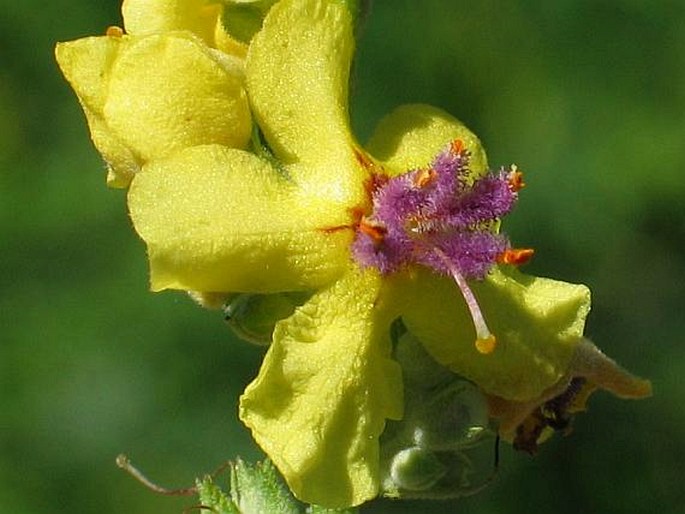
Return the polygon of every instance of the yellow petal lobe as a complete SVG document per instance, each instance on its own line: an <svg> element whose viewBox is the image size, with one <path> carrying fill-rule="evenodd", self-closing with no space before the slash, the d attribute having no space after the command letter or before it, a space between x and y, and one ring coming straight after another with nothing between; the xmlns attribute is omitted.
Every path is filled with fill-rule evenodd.
<svg viewBox="0 0 685 514"><path fill-rule="evenodd" d="M185 149L166 159L151 161L133 180L129 193L129 208L136 230L147 243L151 270L151 286L153 290L174 289L220 292L275 292L316 289L333 281L346 269L350 261L349 246L352 236L351 230L326 231L326 228L349 223L348 214L319 204L315 199L303 198L293 183L253 154L216 145L206 145Z"/></svg>
<svg viewBox="0 0 685 514"><path fill-rule="evenodd" d="M186 30L193 32L202 39L208 46L213 46L215 29L221 12L221 5L203 0L124 0L122 6L122 13L126 32L133 35L144 35L157 34L171 31Z"/></svg>
<svg viewBox="0 0 685 514"><path fill-rule="evenodd" d="M63 73L74 89L84 109L95 145L108 165L110 185L126 187L134 174L149 160L164 157L182 148L209 143L216 143L243 149L250 137L252 124L246 95L243 88L242 61L205 46L188 31L161 35L141 36L110 36L86 38L57 45L56 56Z"/></svg>
<svg viewBox="0 0 685 514"><path fill-rule="evenodd" d="M376 304L382 281L376 272L353 269L332 286L319 292L287 319L277 324L274 339L257 378L245 391L240 403L240 417L251 430L255 439L279 468L294 494L303 501L333 508L357 505L377 496L379 484L379 437L384 428L386 418L398 419L402 414L402 383L399 365L390 358L389 322Z"/></svg>
<svg viewBox="0 0 685 514"><path fill-rule="evenodd" d="M487 161L485 152L478 137L458 120L443 110L425 104L408 104L398 107L380 121L367 145L369 152L380 161L391 175L401 174L409 170L421 168L431 163L437 154L445 148L451 141L460 140L471 154L470 167L474 174L479 175L487 171Z"/></svg>
<svg viewBox="0 0 685 514"><path fill-rule="evenodd" d="M341 185L362 181L366 173L360 167L347 165L354 145L348 118L348 87L349 71L354 45L351 14L344 2L317 0L283 0L272 7L264 22L262 30L256 34L250 45L246 65L247 86L255 114L266 137L276 155L286 164L301 163L305 165L293 178L301 182L322 182Z"/></svg>
<svg viewBox="0 0 685 514"><path fill-rule="evenodd" d="M404 297L407 303L402 309L402 318L410 332L420 340L436 361L474 382L486 392L506 399L525 402L540 398L546 390L557 384L570 373L572 358L581 338L590 303L590 292L585 286L523 275L512 269L503 271L496 268L481 282L474 281L470 284L491 330L497 336L497 347L490 353L480 353L473 343L476 337L468 311L455 284L446 278L422 269L411 276L398 277L398 299Z"/></svg>
<svg viewBox="0 0 685 514"><path fill-rule="evenodd" d="M240 74L240 63L202 45L188 33L175 33L132 40L114 63L108 85L108 94L104 108L104 116L111 128L145 161L166 156L182 148L203 144L215 143L240 149L246 145L251 133L251 120Z"/></svg>

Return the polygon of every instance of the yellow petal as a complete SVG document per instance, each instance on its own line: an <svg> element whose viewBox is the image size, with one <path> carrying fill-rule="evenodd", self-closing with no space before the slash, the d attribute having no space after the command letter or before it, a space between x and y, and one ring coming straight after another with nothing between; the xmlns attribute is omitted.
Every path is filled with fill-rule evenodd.
<svg viewBox="0 0 685 514"><path fill-rule="evenodd" d="M376 303L382 280L375 271L361 272L355 268L331 287L315 295L289 318L277 324L273 341L257 379L249 385L241 399L240 416L253 433L256 440L278 467L296 496L304 501L330 507L345 507L359 504L377 496L379 484L379 436L383 430L386 418L398 419L402 413L402 381L398 364L390 359L389 321Z"/></svg>
<svg viewBox="0 0 685 514"><path fill-rule="evenodd" d="M126 32L133 35L146 35L187 29L203 39L208 46L213 46L214 33L221 11L221 6L217 3L211 3L206 0L124 0L122 6L124 25Z"/></svg>
<svg viewBox="0 0 685 514"><path fill-rule="evenodd" d="M127 187L133 175L139 171L141 164L139 157L133 153L130 147L111 130L103 116L103 111L107 96L107 89L111 67L121 49L123 42L122 37L91 37L65 43L57 43L55 51L56 59L65 77L74 89L84 110L94 145L101 154L108 168L107 182L110 187Z"/></svg>
<svg viewBox="0 0 685 514"><path fill-rule="evenodd" d="M187 32L133 39L112 66L104 115L110 127L139 154L144 161L169 155L178 149L201 144L215 143L237 148L244 148L250 136L251 128L249 109L239 73L239 63L216 51L211 51Z"/></svg>
<svg viewBox="0 0 685 514"><path fill-rule="evenodd" d="M471 284L489 327L498 340L493 353L481 354L475 347L476 336L472 321L457 285L446 278L423 270L417 272L414 277L397 278L402 290L398 297L406 297L402 317L407 327L425 346L427 350L438 362L474 382L487 393L511 400L525 402L538 399L547 391L569 375L574 354L581 340L586 316L590 306L590 292L585 286L523 275L513 270L502 271L495 268L484 281Z"/></svg>
<svg viewBox="0 0 685 514"><path fill-rule="evenodd" d="M115 188L126 188L135 174L140 170L141 161L132 151L109 127L101 115L95 113L84 104L82 104L87 119L92 141L104 160L108 171L107 180L107 186Z"/></svg>
<svg viewBox="0 0 685 514"><path fill-rule="evenodd" d="M348 75L354 45L351 14L344 2L319 0L283 0L273 7L265 19L262 30L256 34L250 45L246 66L247 85L255 115L270 145L278 157L287 164L302 162L305 166L294 170L293 179L299 182L323 182L336 185L362 181L367 173L354 163L352 151L353 143L348 121Z"/></svg>
<svg viewBox="0 0 685 514"><path fill-rule="evenodd" d="M650 381L633 375L604 354L590 341L584 338L580 338L574 349L573 356L565 376L556 384L545 391L537 398L525 402L508 400L493 395L488 398L491 415L498 420L498 432L506 440L513 441L527 451L535 451L537 444L543 442L552 432L545 422L544 408L540 411L542 405L560 396L567 398L556 405L564 415L570 415L584 411L589 397L598 389L603 389L623 399L640 399L652 395L652 386ZM568 397L571 378L583 378L585 382L580 389L574 389ZM540 429L547 426L541 434Z"/></svg>
<svg viewBox="0 0 685 514"><path fill-rule="evenodd" d="M628 399L638 399L650 396L652 392L652 386L650 381L633 375L624 369L598 349L591 341L583 338L576 349L570 371L571 375L585 378L593 385L610 392L621 398Z"/></svg>
<svg viewBox="0 0 685 514"><path fill-rule="evenodd" d="M138 35L147 35L182 30L189 30L198 36L209 46L220 50L227 54L244 59L247 51L247 46L233 38L224 30L221 19L223 7L219 2L213 2L206 0L124 0L122 8L125 29L129 34Z"/></svg>
<svg viewBox="0 0 685 514"><path fill-rule="evenodd" d="M124 40L120 37L89 37L69 42L57 43L55 50L55 56L62 73L73 88L80 101L95 113L101 114L106 100L109 76L112 65L120 51Z"/></svg>
<svg viewBox="0 0 685 514"><path fill-rule="evenodd" d="M140 166L151 159L164 157L182 148L201 144L214 143L240 148L246 146L251 133L251 118L244 89L240 61L208 48L188 32L163 35L86 38L56 45L56 56L63 73L74 89L86 112L94 142L110 168L110 183L124 187Z"/></svg>
<svg viewBox="0 0 685 514"><path fill-rule="evenodd" d="M479 175L487 170L487 160L480 139L459 121L444 111L431 106L420 104L401 105L382 119L376 128L367 146L370 153L384 165L390 174L398 174L425 166L430 163L445 146L455 139L460 139L471 153L471 170Z"/></svg>
<svg viewBox="0 0 685 514"><path fill-rule="evenodd" d="M148 246L153 291L168 288L215 292L274 292L315 289L336 279L348 267L351 230L326 230L349 222L346 213L313 199L302 198L291 182L253 154L216 145L186 148L168 159L151 161L134 179L129 193L129 207L135 227Z"/></svg>

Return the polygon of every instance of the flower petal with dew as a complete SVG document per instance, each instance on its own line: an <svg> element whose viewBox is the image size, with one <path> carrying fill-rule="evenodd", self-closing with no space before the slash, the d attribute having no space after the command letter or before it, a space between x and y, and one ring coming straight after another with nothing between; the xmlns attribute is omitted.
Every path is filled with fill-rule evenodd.
<svg viewBox="0 0 685 514"><path fill-rule="evenodd" d="M93 141L105 160L109 169L108 183L115 187L125 187L144 164L154 159L166 157L181 149L202 144L216 143L238 148L246 147L251 134L251 117L243 83L243 65L241 60L210 48L190 32L181 31L138 36L118 34L86 38L56 45L56 57L61 69L79 97L89 124Z"/></svg>
<svg viewBox="0 0 685 514"><path fill-rule="evenodd" d="M210 293L252 293L311 292L290 316L276 324L272 341L259 374L242 395L239 414L299 499L332 507L357 505L380 494L379 439L386 421L402 416L403 388L399 366L392 360L391 325L399 319L435 362L473 382L490 400L491 415L501 420L501 430L507 438L530 414L568 389L577 376L626 398L649 395L649 384L623 371L581 336L591 300L586 287L521 275L506 263L519 263L530 256L528 249L514 251L499 230L500 218L513 208L523 181L514 166L490 172L479 140L457 120L436 108L420 105L402 106L381 121L365 152L351 133L348 116L348 78L354 46L351 0L282 0L273 6L250 44L246 60L246 86L255 119L273 155L267 158L224 144L198 144L146 161L133 179L128 197L133 224L148 245L153 289L178 288Z"/></svg>

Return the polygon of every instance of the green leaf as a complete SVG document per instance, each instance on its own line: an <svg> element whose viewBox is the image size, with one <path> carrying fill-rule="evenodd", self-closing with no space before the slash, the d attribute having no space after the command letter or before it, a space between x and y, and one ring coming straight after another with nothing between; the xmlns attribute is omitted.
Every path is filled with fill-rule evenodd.
<svg viewBox="0 0 685 514"><path fill-rule="evenodd" d="M197 482L197 486L200 503L203 507L211 508L216 514L241 514L239 510L228 496L222 491L220 487L216 485L211 477L208 476Z"/></svg>
<svg viewBox="0 0 685 514"><path fill-rule="evenodd" d="M231 490L230 495L224 492L219 486L215 484L213 478L209 476L197 481L197 487L200 504L204 509L210 509L216 514L301 514L304 510L307 514L357 514L357 509L331 509L315 505L304 506L296 500L287 488L277 470L269 460L254 464L247 463L240 459L230 463Z"/></svg>
<svg viewBox="0 0 685 514"><path fill-rule="evenodd" d="M238 506L240 514L263 514L267 513L290 514L300 514L301 510L299 505L285 485L272 463L268 460L252 465L238 458L231 467L231 497Z"/></svg>

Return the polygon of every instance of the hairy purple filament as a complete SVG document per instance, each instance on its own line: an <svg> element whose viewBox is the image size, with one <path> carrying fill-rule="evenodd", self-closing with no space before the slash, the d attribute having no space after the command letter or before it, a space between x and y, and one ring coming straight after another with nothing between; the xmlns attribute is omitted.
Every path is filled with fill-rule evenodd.
<svg viewBox="0 0 685 514"><path fill-rule="evenodd" d="M384 275L414 264L422 265L454 278L463 295L473 319L478 342L483 342L482 348L494 348L494 338L488 329L475 297L468 285L467 279L482 279L505 251L509 249L508 239L494 231L496 221L511 211L517 199L517 184L521 176L515 167L487 173L474 179L469 168L470 156L459 141L455 141L437 155L428 169L413 170L394 177L377 177L372 195L372 212L360 220L352 247L353 258L363 267L375 267Z"/></svg>

